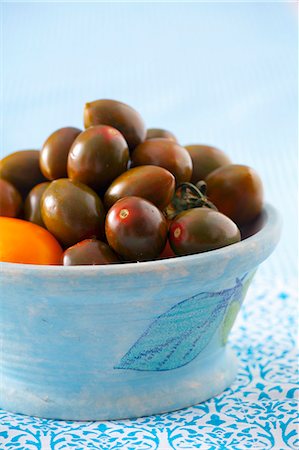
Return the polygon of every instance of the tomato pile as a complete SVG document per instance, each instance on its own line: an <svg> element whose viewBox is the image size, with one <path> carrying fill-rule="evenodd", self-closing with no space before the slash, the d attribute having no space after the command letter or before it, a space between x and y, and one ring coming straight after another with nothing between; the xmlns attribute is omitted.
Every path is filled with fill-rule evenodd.
<svg viewBox="0 0 299 450"><path fill-rule="evenodd" d="M47 138L41 150L18 151L3 158L0 163L0 261L34 264L88 265L145 261L204 252L239 242L243 236L242 231L259 219L263 205L263 189L261 179L253 169L247 166L233 164L225 153L217 148L205 145L180 145L174 134L164 129L147 129L140 114L128 105L114 100L99 100L86 104L84 110L85 131L72 127L65 127L57 130Z"/></svg>

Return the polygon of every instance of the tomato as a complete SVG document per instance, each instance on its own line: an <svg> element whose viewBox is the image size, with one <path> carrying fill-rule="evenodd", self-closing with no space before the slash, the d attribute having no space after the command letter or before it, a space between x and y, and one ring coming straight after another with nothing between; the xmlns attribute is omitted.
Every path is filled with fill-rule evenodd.
<svg viewBox="0 0 299 450"><path fill-rule="evenodd" d="M252 221L261 213L263 205L263 189L262 182L258 174L249 166L233 164L221 167L210 173L206 179L207 187L207 194L209 199L217 208L221 212L230 218L239 225L243 225Z"/></svg>
<svg viewBox="0 0 299 450"><path fill-rule="evenodd" d="M20 194L16 188L9 182L3 179L0 179L0 216L13 217L18 217L22 209L22 198Z"/></svg>
<svg viewBox="0 0 299 450"><path fill-rule="evenodd" d="M0 217L0 261L7 262L30 264L53 265L61 264L62 250L56 239L45 229L35 224L23 220L12 218Z"/></svg>
<svg viewBox="0 0 299 450"><path fill-rule="evenodd" d="M45 182L36 185L29 193L26 198L24 206L24 218L29 221L41 226L45 228L45 225L42 219L41 214L41 199L43 194L50 184L50 182Z"/></svg>
<svg viewBox="0 0 299 450"><path fill-rule="evenodd" d="M223 214L208 208L203 207L201 208L195 208L184 211L174 218L170 226L169 235L169 241L173 250L176 255L185 255L204 252L211 250L220 248L241 241L240 232L236 224Z"/></svg>
<svg viewBox="0 0 299 450"><path fill-rule="evenodd" d="M97 191L107 188L115 178L127 170L129 158L129 153L127 143L121 133L116 129L112 127L104 125L98 125L90 128L81 133L74 142L68 154L67 167L68 178L86 184Z"/></svg>
<svg viewBox="0 0 299 450"><path fill-rule="evenodd" d="M163 249L166 243L168 227L167 220L161 212L155 205L148 201L139 197L130 196L132 197L125 197L119 200L112 206L108 212L105 225L106 235L109 245L120 255L127 261L141 261L153 259L159 255Z"/></svg>
<svg viewBox="0 0 299 450"><path fill-rule="evenodd" d="M108 125L119 130L126 140L131 151L139 144L144 141L146 134L146 129L142 118L138 112L128 105L121 102L109 99L103 99L90 102L85 104L84 111L84 122L85 128L87 128L98 125Z"/></svg>
<svg viewBox="0 0 299 450"><path fill-rule="evenodd" d="M145 140L147 140L157 138L161 138L168 139L172 141L177 143L178 141L174 134L171 132L167 130L159 128L150 128L152 129L148 129L147 132Z"/></svg>
<svg viewBox="0 0 299 450"><path fill-rule="evenodd" d="M105 243L95 239L87 239L78 243L73 246L68 248L63 254L63 265L67 266L72 265L101 265L120 262L118 258L111 248Z"/></svg>
<svg viewBox="0 0 299 450"><path fill-rule="evenodd" d="M257 216L257 218L252 221L240 226L240 230L242 239L243 240L255 234L262 229L263 225L264 227L265 219L266 215L262 213Z"/></svg>
<svg viewBox="0 0 299 450"><path fill-rule="evenodd" d="M65 127L57 130L50 135L45 142L40 152L40 169L45 177L50 180L67 177L67 162L69 151L74 141L81 132L80 129L72 127Z"/></svg>
<svg viewBox="0 0 299 450"><path fill-rule="evenodd" d="M41 199L41 213L42 219L46 227L59 241L63 245L68 247L88 238L97 237L103 238L105 212L101 201L97 194L90 188L84 184L76 181L72 181L68 179L59 179L51 182L50 186L44 192Z"/></svg>
<svg viewBox="0 0 299 450"><path fill-rule="evenodd" d="M231 164L231 162L227 155L221 150L217 148L210 146L197 144L199 145L191 145L185 146L190 155L192 159L193 167L191 182L194 184L201 180L203 180L213 171L220 167L226 165Z"/></svg>
<svg viewBox="0 0 299 450"><path fill-rule="evenodd" d="M155 138L146 141L140 144L134 151L131 156L132 166L151 165L159 166L165 168L175 176L176 182L177 184L190 181L192 174L192 161L191 157L186 149L177 143L170 140L169 139Z"/></svg>
<svg viewBox="0 0 299 450"><path fill-rule="evenodd" d="M167 170L161 167L149 165L150 166L140 166L127 171L114 180L106 192L104 198L104 204L108 210L117 200L126 196L136 196L144 198L155 204L159 209L163 210L170 202L174 194L175 188L175 180L173 175Z"/></svg>
<svg viewBox="0 0 299 450"><path fill-rule="evenodd" d="M37 150L24 150L15 152L4 157L0 162L0 178L8 181L18 190L24 199L28 193L35 185L45 181L47 181L40 170L39 162L40 152Z"/></svg>

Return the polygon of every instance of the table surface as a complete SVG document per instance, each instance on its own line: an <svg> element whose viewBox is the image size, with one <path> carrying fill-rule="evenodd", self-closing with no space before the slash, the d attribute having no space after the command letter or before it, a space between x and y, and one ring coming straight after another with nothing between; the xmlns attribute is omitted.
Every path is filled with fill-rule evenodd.
<svg viewBox="0 0 299 450"><path fill-rule="evenodd" d="M1 156L23 148L38 148L53 130L67 125L82 126L82 111L84 102L99 98L115 98L130 104L140 111L149 127L160 126L174 131L182 144L201 142L218 146L227 152L234 162L251 165L260 173L264 182L266 199L282 210L284 221L282 239L276 251L259 269L229 341L241 359L238 376L231 388L208 402L173 413L133 420L80 423L42 420L0 411L0 449L139 449L276 449L299 448L298 430L297 315L296 291L297 269L297 179L298 107L297 27L295 2L133 3L86 3L76 2L48 3L5 2L1 5L1 82Z"/></svg>

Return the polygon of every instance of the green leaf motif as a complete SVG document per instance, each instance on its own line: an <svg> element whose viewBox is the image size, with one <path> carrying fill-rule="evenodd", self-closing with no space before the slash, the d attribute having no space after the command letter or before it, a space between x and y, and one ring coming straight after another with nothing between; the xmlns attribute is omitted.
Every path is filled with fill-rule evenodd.
<svg viewBox="0 0 299 450"><path fill-rule="evenodd" d="M221 332L222 338L222 343L224 346L227 342L229 334L231 330L236 319L238 313L240 309L240 303L241 302L233 300L235 301L232 301L227 310L227 312L224 319L222 327L222 334Z"/></svg>
<svg viewBox="0 0 299 450"><path fill-rule="evenodd" d="M171 370L185 365L191 362L208 344L223 320L225 314L230 301L240 301L243 297L243 282L246 276L246 274L241 280L237 279L235 287L218 292L203 292L189 298L178 303L155 319L140 337L123 357L115 369L127 369L145 371L160 371Z"/></svg>

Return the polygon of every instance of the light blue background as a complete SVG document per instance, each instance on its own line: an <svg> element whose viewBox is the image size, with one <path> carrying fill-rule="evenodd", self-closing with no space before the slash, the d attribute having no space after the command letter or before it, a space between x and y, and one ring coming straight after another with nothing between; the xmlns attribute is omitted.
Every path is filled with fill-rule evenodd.
<svg viewBox="0 0 299 450"><path fill-rule="evenodd" d="M56 129L66 125L82 126L82 111L85 102L99 98L115 98L130 104L142 114L148 126L160 126L174 131L181 143L206 143L218 146L227 152L235 162L251 165L259 172L264 181L267 200L282 209L284 220L283 238L276 252L261 269L270 277L292 278L295 274L297 257L297 109L298 102L297 31L295 3L51 3L2 3L2 85L1 156L20 149L40 147L47 136Z"/></svg>

